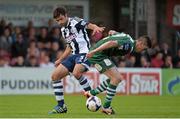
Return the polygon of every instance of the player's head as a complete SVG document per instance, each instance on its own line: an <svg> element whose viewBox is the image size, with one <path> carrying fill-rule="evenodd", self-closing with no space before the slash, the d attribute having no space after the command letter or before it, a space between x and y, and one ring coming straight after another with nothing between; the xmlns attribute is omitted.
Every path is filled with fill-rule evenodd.
<svg viewBox="0 0 180 119"><path fill-rule="evenodd" d="M55 9L53 13L53 17L56 22L60 25L63 26L67 24L68 19L67 14L67 10L63 7L59 7Z"/></svg>
<svg viewBox="0 0 180 119"><path fill-rule="evenodd" d="M152 45L151 42L150 38L147 36L143 36L139 37L136 41L136 46L135 44L136 49L135 47L136 51L136 52L140 52L149 48L151 48Z"/></svg>

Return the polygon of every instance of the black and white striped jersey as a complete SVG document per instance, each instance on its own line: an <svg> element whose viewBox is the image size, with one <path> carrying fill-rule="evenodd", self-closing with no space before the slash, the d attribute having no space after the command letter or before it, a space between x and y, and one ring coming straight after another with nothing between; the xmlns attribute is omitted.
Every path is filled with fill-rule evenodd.
<svg viewBox="0 0 180 119"><path fill-rule="evenodd" d="M90 47L90 43L86 29L88 23L82 19L81 19L77 17L72 17L74 18L69 18L68 21L67 26L63 26L61 29L62 35L66 42L72 47L73 53L73 54L88 53Z"/></svg>

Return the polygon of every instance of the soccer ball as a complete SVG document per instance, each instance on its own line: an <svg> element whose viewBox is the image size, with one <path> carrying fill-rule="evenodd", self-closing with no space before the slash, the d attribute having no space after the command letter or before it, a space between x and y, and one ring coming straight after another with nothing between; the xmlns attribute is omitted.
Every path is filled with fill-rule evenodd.
<svg viewBox="0 0 180 119"><path fill-rule="evenodd" d="M87 109L93 112L96 112L101 106L101 99L96 96L92 96L88 98L86 102L86 105Z"/></svg>

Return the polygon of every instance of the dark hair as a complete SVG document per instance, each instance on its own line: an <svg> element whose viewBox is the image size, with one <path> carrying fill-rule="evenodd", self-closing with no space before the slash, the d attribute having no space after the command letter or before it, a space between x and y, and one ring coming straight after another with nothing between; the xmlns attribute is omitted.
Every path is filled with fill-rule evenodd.
<svg viewBox="0 0 180 119"><path fill-rule="evenodd" d="M64 15L64 17L67 13L67 11L65 7L59 7L55 9L53 13L53 18L56 18L60 16L60 15Z"/></svg>
<svg viewBox="0 0 180 119"><path fill-rule="evenodd" d="M152 43L150 38L148 38L150 37L145 35L140 37L140 38L145 39L145 42L148 48L151 48L152 47Z"/></svg>

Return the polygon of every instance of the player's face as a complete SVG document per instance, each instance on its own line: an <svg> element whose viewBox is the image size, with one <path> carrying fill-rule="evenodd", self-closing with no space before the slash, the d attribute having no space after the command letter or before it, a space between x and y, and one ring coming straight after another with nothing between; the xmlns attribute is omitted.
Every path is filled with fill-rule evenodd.
<svg viewBox="0 0 180 119"><path fill-rule="evenodd" d="M63 16L65 15L61 15L57 18L55 18L55 21L61 26L65 26L67 23L68 19L67 15Z"/></svg>
<svg viewBox="0 0 180 119"><path fill-rule="evenodd" d="M146 44L142 41L138 40L136 43L136 52L140 52L146 49L147 49L147 48Z"/></svg>

